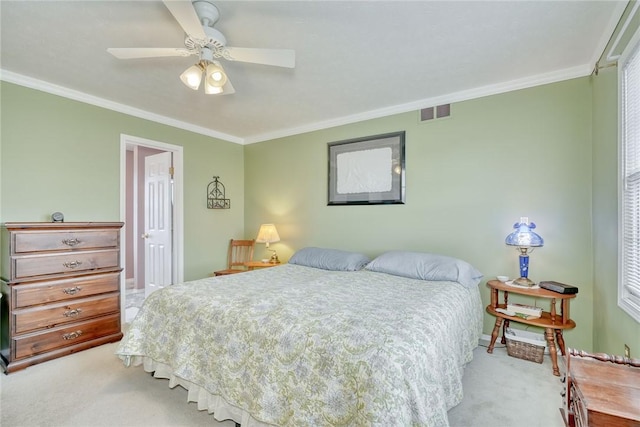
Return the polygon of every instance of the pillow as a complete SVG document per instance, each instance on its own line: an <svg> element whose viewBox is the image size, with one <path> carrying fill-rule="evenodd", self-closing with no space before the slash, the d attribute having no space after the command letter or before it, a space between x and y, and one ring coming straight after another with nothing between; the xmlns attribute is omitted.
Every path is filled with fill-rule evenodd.
<svg viewBox="0 0 640 427"><path fill-rule="evenodd" d="M360 270L371 260L366 256L359 253L330 249L326 249L314 247L307 247L296 251L287 263L335 271L353 271Z"/></svg>
<svg viewBox="0 0 640 427"><path fill-rule="evenodd" d="M392 251L383 254L377 257L366 266L367 270L416 279L435 281L450 281L457 282L467 287L477 286L483 276L480 272L471 265L464 261L446 256L426 253L399 251Z"/></svg>

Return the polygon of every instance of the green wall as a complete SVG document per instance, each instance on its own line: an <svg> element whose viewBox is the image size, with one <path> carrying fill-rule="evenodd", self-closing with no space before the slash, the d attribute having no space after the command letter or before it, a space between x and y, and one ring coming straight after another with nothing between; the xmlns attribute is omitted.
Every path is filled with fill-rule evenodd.
<svg viewBox="0 0 640 427"><path fill-rule="evenodd" d="M63 211L66 221L120 221L120 135L124 134L184 147L184 267L186 280L203 277L226 264L226 254L229 238L244 234L244 179L242 146L190 132L4 82L1 86L2 127L0 133L0 221L49 221L51 212ZM219 175L226 188L226 196L231 199L231 210L210 210L206 208L206 188L214 175Z"/></svg>
<svg viewBox="0 0 640 427"><path fill-rule="evenodd" d="M223 266L229 237L254 237L261 222L275 222L283 241L273 245L284 262L299 248L311 245L361 251L373 256L392 248L436 252L464 258L480 269L488 280L498 274L517 275L517 253L502 243L519 216L530 216L546 243L531 255L531 277L535 280L557 280L580 286L579 296L571 305L571 314L578 327L566 333L567 346L621 355L623 342L629 344L636 357L640 347L640 325L617 307L617 79L615 69L609 69L592 78L588 77L452 104L452 117L420 124L417 111L245 146L234 144L4 82L0 86L0 221L46 221L55 209L64 212L68 221L119 221L120 135L125 134L184 147L185 280L197 279ZM377 206L327 206L327 142L397 131L406 130L406 204ZM213 174L221 176L232 204L231 210L206 210L205 189ZM485 315L484 333L490 333L494 318ZM489 295L483 281L480 287L486 304ZM262 258L265 250L258 245L255 258Z"/></svg>
<svg viewBox="0 0 640 427"><path fill-rule="evenodd" d="M640 324L617 306L618 278L618 149L618 107L617 68L602 69L597 76L592 77L593 87L594 130L593 165L593 225L594 247L594 347L599 351L623 355L624 344L630 345L632 356L637 358L640 354Z"/></svg>
<svg viewBox="0 0 640 427"><path fill-rule="evenodd" d="M297 249L306 246L332 247L360 251L373 257L387 250L400 249L442 253L465 259L481 270L488 280L501 273L515 277L518 273L517 252L504 244L504 239L520 216L530 216L546 243L531 255L530 277L534 280L555 280L580 286L579 297L571 303L571 316L579 326L565 335L568 346L591 350L593 345L592 190L592 88L588 77L452 104L452 117L419 124L417 111L251 145L245 148L246 231L249 236L256 233L260 223L273 222L278 228L282 241L274 246L284 261ZM327 142L391 132L406 130L406 205L327 206ZM484 332L490 333L495 318L485 315ZM481 289L484 300L488 304L489 292L483 282Z"/></svg>

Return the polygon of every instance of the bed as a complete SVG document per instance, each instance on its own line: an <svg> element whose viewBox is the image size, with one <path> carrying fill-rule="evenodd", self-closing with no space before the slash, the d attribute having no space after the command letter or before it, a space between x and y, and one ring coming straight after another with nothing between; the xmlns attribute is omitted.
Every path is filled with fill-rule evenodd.
<svg viewBox="0 0 640 427"><path fill-rule="evenodd" d="M150 295L126 332L116 352L127 366L141 365L158 378L168 378L170 387L180 385L188 390L188 401L197 401L199 409L209 411L218 420L230 419L246 427L270 425L287 426L448 426L447 411L462 400L462 375L482 332L482 306L478 286L482 275L470 265L458 259L431 254L394 251L383 254L371 261L362 254L319 248L304 248L293 255L288 264L234 275L208 278L170 286Z"/></svg>

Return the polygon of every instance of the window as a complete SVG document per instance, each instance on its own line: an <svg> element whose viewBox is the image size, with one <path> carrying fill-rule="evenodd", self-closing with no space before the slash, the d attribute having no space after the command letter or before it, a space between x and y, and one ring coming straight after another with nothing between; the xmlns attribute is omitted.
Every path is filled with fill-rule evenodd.
<svg viewBox="0 0 640 427"><path fill-rule="evenodd" d="M640 39L640 31L638 31L625 50L619 61L620 113L620 193L619 197L620 203L619 266L618 305L640 323Z"/></svg>

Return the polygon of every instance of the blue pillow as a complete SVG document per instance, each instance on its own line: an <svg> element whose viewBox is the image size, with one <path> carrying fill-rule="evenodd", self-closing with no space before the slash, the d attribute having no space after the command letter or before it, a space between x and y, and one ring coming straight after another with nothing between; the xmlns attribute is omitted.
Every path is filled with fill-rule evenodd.
<svg viewBox="0 0 640 427"><path fill-rule="evenodd" d="M448 256L417 252L397 251L392 251L383 254L377 257L366 266L367 270L416 279L432 281L450 281L457 282L467 287L477 286L483 276L480 272L471 265L464 261Z"/></svg>
<svg viewBox="0 0 640 427"><path fill-rule="evenodd" d="M328 249L313 247L307 247L297 251L289 260L288 263L328 270L339 271L354 271L361 270L370 260L368 257L360 253L351 252L333 249Z"/></svg>

